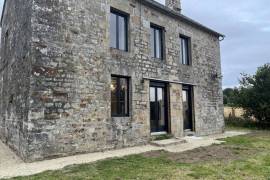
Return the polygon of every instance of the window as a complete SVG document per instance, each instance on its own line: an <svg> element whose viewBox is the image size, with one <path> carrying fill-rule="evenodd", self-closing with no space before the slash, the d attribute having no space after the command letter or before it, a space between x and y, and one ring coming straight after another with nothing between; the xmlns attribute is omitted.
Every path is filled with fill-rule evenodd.
<svg viewBox="0 0 270 180"><path fill-rule="evenodd" d="M151 49L152 57L160 59L163 59L163 30L162 28L155 25L151 25Z"/></svg>
<svg viewBox="0 0 270 180"><path fill-rule="evenodd" d="M129 79L124 77L112 76L111 83L111 112L112 117L124 117L129 116Z"/></svg>
<svg viewBox="0 0 270 180"><path fill-rule="evenodd" d="M180 36L180 49L181 47L180 54L180 62L185 65L190 65L190 38L184 36Z"/></svg>
<svg viewBox="0 0 270 180"><path fill-rule="evenodd" d="M127 15L124 14L115 10L111 10L110 21L110 46L113 48L120 49L118 50L128 51L128 45L127 34L128 36L127 29L128 24L127 21Z"/></svg>

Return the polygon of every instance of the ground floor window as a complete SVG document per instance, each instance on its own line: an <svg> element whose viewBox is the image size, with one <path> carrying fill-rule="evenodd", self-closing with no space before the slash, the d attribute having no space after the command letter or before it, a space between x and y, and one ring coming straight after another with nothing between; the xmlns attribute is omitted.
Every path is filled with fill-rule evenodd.
<svg viewBox="0 0 270 180"><path fill-rule="evenodd" d="M125 117L129 116L129 78L125 77L116 76L112 76L111 81L111 113L112 117Z"/></svg>

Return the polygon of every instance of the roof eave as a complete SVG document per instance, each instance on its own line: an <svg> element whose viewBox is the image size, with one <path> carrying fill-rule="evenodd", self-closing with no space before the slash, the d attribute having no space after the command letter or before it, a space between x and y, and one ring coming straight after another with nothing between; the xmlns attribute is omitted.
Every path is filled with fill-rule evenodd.
<svg viewBox="0 0 270 180"><path fill-rule="evenodd" d="M161 12L165 13L165 14L170 16L181 20L189 24L197 27L214 35L220 37L225 38L225 35L224 35L201 24L181 14L176 12L165 6L159 3L152 0L137 0L144 4L148 6Z"/></svg>
<svg viewBox="0 0 270 180"><path fill-rule="evenodd" d="M219 37L225 38L225 35L224 35L205 26L183 15L174 11L163 5L159 3L152 0L139 0L140 2L153 8L169 15L173 17L181 19L183 21L184 21L189 24L197 26L199 28ZM4 3L2 11L0 26L2 27L4 12L5 14L6 2L8 1L4 0Z"/></svg>

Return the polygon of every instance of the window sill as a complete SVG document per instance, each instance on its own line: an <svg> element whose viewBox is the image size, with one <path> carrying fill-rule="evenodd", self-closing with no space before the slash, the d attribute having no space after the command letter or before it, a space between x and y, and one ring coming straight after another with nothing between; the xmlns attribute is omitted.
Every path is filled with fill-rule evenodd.
<svg viewBox="0 0 270 180"><path fill-rule="evenodd" d="M111 47L110 46L110 51L115 52L117 52L128 53L129 51L124 50Z"/></svg>
<svg viewBox="0 0 270 180"><path fill-rule="evenodd" d="M115 48L110 47L110 52L112 56L116 56L119 57L117 56L123 57L127 57L131 54L130 53L129 51L122 50Z"/></svg>
<svg viewBox="0 0 270 180"><path fill-rule="evenodd" d="M191 65L183 64L179 64L180 67L194 67Z"/></svg>
<svg viewBox="0 0 270 180"><path fill-rule="evenodd" d="M129 116L124 117L118 116L120 117L111 117L113 121L114 120L123 120L127 121L131 119L131 117Z"/></svg>
<svg viewBox="0 0 270 180"><path fill-rule="evenodd" d="M151 57L151 60L157 62L161 63L165 63L166 62L165 59L155 58L156 57Z"/></svg>

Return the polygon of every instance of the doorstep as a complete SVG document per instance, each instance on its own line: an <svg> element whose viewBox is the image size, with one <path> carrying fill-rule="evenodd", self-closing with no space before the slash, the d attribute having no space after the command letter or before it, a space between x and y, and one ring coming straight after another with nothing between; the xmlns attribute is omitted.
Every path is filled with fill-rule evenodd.
<svg viewBox="0 0 270 180"><path fill-rule="evenodd" d="M165 147L178 145L183 144L187 142L185 139L180 139L172 138L174 139L170 139L162 140L154 141L150 142L151 145L159 147Z"/></svg>
<svg viewBox="0 0 270 180"><path fill-rule="evenodd" d="M188 130L184 130L184 134L185 138L187 136L195 136L196 133L194 131L187 129Z"/></svg>

